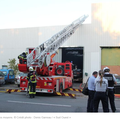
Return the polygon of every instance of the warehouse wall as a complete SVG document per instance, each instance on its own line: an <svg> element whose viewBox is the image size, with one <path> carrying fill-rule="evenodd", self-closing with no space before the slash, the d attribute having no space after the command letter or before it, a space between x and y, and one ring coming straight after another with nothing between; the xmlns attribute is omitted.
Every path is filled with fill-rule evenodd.
<svg viewBox="0 0 120 120"><path fill-rule="evenodd" d="M17 61L18 63L18 58L17 58L19 54L20 54L24 51L25 51L27 47L34 47L38 45L39 43L39 37L38 32L39 34L39 29L37 28L19 28L21 29L17 28L19 29L8 29L0 30L0 69L2 66L2 64L7 64L8 60L11 59L15 58Z"/></svg>

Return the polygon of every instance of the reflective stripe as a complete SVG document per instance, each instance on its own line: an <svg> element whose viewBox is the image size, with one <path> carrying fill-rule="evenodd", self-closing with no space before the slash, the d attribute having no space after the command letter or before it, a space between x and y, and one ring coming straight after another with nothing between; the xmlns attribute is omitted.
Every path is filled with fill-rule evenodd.
<svg viewBox="0 0 120 120"><path fill-rule="evenodd" d="M22 75L21 79L25 79L24 75L23 77Z"/></svg>
<svg viewBox="0 0 120 120"><path fill-rule="evenodd" d="M31 87L30 85L29 88L29 94L33 94L34 93L30 91Z"/></svg>
<svg viewBox="0 0 120 120"><path fill-rule="evenodd" d="M30 78L31 81L34 76L32 75L31 75Z"/></svg>
<svg viewBox="0 0 120 120"><path fill-rule="evenodd" d="M20 58L26 60L28 59L21 56L18 56L19 60Z"/></svg>
<svg viewBox="0 0 120 120"><path fill-rule="evenodd" d="M36 91L35 92L31 92L30 90L31 90L31 86L29 86L29 94L36 94ZM36 90L36 89L35 89Z"/></svg>
<svg viewBox="0 0 120 120"><path fill-rule="evenodd" d="M36 94L36 92L33 92L33 94Z"/></svg>
<svg viewBox="0 0 120 120"><path fill-rule="evenodd" d="M40 80L40 78L38 77L36 77L36 80Z"/></svg>
<svg viewBox="0 0 120 120"><path fill-rule="evenodd" d="M31 81L31 83L36 83L38 81ZM30 83L29 80L28 83Z"/></svg>
<svg viewBox="0 0 120 120"><path fill-rule="evenodd" d="M36 83L37 81L36 80L36 75L32 75L31 74L30 79L32 83ZM35 79L33 80L32 80L34 76Z"/></svg>
<svg viewBox="0 0 120 120"><path fill-rule="evenodd" d="M18 57L23 59L23 57L21 56Z"/></svg>
<svg viewBox="0 0 120 120"><path fill-rule="evenodd" d="M36 81L31 81L32 83L36 83Z"/></svg>

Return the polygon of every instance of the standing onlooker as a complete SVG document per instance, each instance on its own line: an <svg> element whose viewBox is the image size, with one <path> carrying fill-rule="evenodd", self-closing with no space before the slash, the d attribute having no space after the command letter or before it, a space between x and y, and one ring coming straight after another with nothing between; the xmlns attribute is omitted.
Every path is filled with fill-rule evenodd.
<svg viewBox="0 0 120 120"><path fill-rule="evenodd" d="M87 112L93 112L93 104L94 100L95 86L94 85L95 79L97 76L98 72L96 71L94 71L92 75L88 80L88 91L89 89L88 93L89 91L88 95L88 99L87 108Z"/></svg>
<svg viewBox="0 0 120 120"><path fill-rule="evenodd" d="M115 79L114 75L109 73L110 71L111 70L107 67L106 66L103 70L104 72L104 76L108 81L108 95L107 99L109 98L110 103L112 111L113 112L117 111L116 110L114 99L114 84L118 84L116 82L116 77ZM108 101L109 100L107 100L107 101ZM109 104L108 103L108 105L109 105Z"/></svg>
<svg viewBox="0 0 120 120"><path fill-rule="evenodd" d="M104 73L101 69L99 72L99 77L95 79L95 92L96 90L94 97L94 112L98 112L98 108L100 100L102 101L103 111L105 112L109 112L108 107L106 96L107 96L106 91L108 86L108 82L107 79L104 78L103 75L104 77Z"/></svg>

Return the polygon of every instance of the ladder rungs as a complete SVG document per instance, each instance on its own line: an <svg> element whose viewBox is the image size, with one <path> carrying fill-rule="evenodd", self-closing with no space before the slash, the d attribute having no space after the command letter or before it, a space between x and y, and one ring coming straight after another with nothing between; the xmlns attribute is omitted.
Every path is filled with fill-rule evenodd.
<svg viewBox="0 0 120 120"><path fill-rule="evenodd" d="M56 51L69 37L73 34L80 24L82 24L88 16L86 15L83 16L76 20L59 32L53 36L45 42L40 45L33 50L27 57L27 64L28 68L32 63L32 67L35 63L38 67L42 66L44 57L45 57L48 52L50 55L54 52L56 52ZM41 59L40 62L41 60L42 64L38 62L36 62L36 58L39 62L39 59Z"/></svg>

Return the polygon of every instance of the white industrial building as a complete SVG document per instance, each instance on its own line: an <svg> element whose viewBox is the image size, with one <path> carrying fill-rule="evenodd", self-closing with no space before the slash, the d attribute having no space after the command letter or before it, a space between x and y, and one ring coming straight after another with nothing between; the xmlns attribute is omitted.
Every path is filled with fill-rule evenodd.
<svg viewBox="0 0 120 120"><path fill-rule="evenodd" d="M72 37L67 40L61 47L59 50L58 56L57 54L54 59L55 60L59 62L62 62L63 58L62 57L64 53L62 52L63 48L75 48L79 48L83 50L81 54L83 61L82 59L83 68L82 66L83 72L83 82L85 82L87 78L87 77L91 75L93 71L97 71L106 66L110 67L112 73L120 74L120 24L120 20L119 15L115 14L117 12L113 11L118 7L117 11L119 11L120 9L118 6L120 6L120 3L95 3L91 5L91 23L89 24L84 24L79 27ZM8 60L14 58L16 58L16 59L18 63L18 55L30 47L35 47L42 43L64 28L66 26L49 26L47 27L39 27L27 28L7 29L1 29L0 32L0 66L2 66L2 64L7 64ZM77 53L76 51L74 52L69 52L72 54ZM85 73L88 73L88 76L85 75ZM72 49L69 50L72 51ZM113 8L115 9L110 9Z"/></svg>

